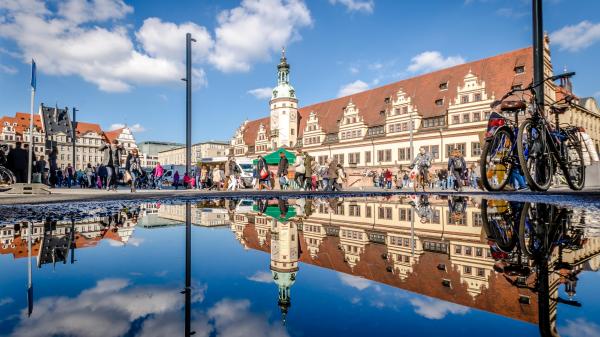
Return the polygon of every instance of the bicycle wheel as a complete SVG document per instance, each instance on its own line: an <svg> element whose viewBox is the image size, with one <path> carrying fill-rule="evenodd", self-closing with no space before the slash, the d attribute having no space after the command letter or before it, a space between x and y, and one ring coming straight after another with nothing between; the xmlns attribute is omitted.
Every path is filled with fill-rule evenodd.
<svg viewBox="0 0 600 337"><path fill-rule="evenodd" d="M543 126L538 125L530 119L526 119L519 127L517 139L517 148L519 163L523 172L528 185L532 190L539 191L546 191L550 186L553 174L554 168L552 155L549 146L546 141L545 136L546 131Z"/></svg>
<svg viewBox="0 0 600 337"><path fill-rule="evenodd" d="M584 187L585 179L585 165L584 163L581 142L577 133L569 132L568 136L563 145L564 146L562 155L561 166L568 185L572 190L580 190Z"/></svg>
<svg viewBox="0 0 600 337"><path fill-rule="evenodd" d="M0 187L4 188L9 186L15 183L16 179L10 170L9 170L4 167L0 166Z"/></svg>
<svg viewBox="0 0 600 337"><path fill-rule="evenodd" d="M513 154L511 150L514 144L511 135L508 130L502 129L495 133L493 137L490 141L486 141L483 148L480 161L480 174L482 183L486 190L491 191L499 191L504 189L510 178L513 166L512 158Z"/></svg>
<svg viewBox="0 0 600 337"><path fill-rule="evenodd" d="M530 257L535 257L537 253L541 250L543 243L538 236L536 229L538 228L537 221L539 222L537 204L525 203L521 214L519 228L519 241L521 249Z"/></svg>

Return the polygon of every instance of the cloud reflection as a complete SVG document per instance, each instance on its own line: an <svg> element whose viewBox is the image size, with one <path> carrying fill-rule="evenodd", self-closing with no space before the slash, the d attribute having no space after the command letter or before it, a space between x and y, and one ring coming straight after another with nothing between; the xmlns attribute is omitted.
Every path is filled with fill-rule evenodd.
<svg viewBox="0 0 600 337"><path fill-rule="evenodd" d="M415 313L419 314L419 315L428 319L438 320L445 318L447 314L463 315L469 312L469 308L463 306L448 302L431 298L414 298L409 301L415 309Z"/></svg>

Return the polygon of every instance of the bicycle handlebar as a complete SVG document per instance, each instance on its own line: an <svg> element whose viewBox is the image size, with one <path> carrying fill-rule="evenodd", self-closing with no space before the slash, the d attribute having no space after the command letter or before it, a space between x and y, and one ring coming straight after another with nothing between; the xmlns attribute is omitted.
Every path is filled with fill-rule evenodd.
<svg viewBox="0 0 600 337"><path fill-rule="evenodd" d="M573 77L576 73L574 72L567 72L569 73L565 73L548 77L542 81L538 83L532 83L526 87L524 88L512 89L507 92L498 102L502 102L503 100L517 92L522 92L531 90L539 86L548 81L554 81L560 79Z"/></svg>

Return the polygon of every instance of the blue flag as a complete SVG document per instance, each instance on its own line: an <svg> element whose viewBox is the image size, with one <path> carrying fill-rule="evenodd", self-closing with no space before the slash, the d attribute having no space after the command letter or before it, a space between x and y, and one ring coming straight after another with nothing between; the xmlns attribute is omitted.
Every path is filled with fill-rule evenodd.
<svg viewBox="0 0 600 337"><path fill-rule="evenodd" d="M31 82L31 86L33 90L36 90L36 64L34 60L32 58L32 71Z"/></svg>

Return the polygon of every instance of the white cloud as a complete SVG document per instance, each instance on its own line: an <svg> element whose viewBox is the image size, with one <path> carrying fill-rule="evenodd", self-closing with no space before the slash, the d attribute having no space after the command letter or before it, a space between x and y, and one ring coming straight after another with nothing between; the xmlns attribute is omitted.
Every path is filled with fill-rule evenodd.
<svg viewBox="0 0 600 337"><path fill-rule="evenodd" d="M437 320L442 319L448 314L463 315L469 312L469 308L452 303L435 299L429 298L414 298L409 301L414 307L416 313L428 319L432 319Z"/></svg>
<svg viewBox="0 0 600 337"><path fill-rule="evenodd" d="M113 19L120 19L133 12L133 8L127 5L121 0L93 0L89 1L83 0L66 0L68 1L59 2L58 11L58 15L74 23L93 22L100 22Z"/></svg>
<svg viewBox="0 0 600 337"><path fill-rule="evenodd" d="M310 12L304 3L299 0L244 0L239 7L229 10L222 11L218 16L218 26L215 30L216 38L214 52L209 56L210 61L215 67L224 72L247 71L251 68L251 62L268 60L271 52L276 51L294 40L299 39L299 28L313 24Z"/></svg>
<svg viewBox="0 0 600 337"><path fill-rule="evenodd" d="M367 83L360 80L355 81L342 86L339 90L338 93L338 97L341 97L367 90L370 87Z"/></svg>
<svg viewBox="0 0 600 337"><path fill-rule="evenodd" d="M574 320L566 320L567 325L558 329L563 336L570 337L600 337L600 327L597 323L589 322L582 318L578 318Z"/></svg>
<svg viewBox="0 0 600 337"><path fill-rule="evenodd" d="M360 71L358 67L352 66L349 69L349 70L352 74L356 74L360 72L358 71Z"/></svg>
<svg viewBox="0 0 600 337"><path fill-rule="evenodd" d="M337 273L342 283L343 284L354 288L361 291L371 286L371 281L368 280L363 278L341 273Z"/></svg>
<svg viewBox="0 0 600 337"><path fill-rule="evenodd" d="M0 64L0 73L4 73L12 75L17 73L17 69L11 66L7 66L7 65Z"/></svg>
<svg viewBox="0 0 600 337"><path fill-rule="evenodd" d="M444 58L440 52L436 51L426 51L417 55L411 59L411 63L408 67L407 70L411 72L427 72L449 67L460 64L465 63L465 59L460 56L451 56Z"/></svg>
<svg viewBox="0 0 600 337"><path fill-rule="evenodd" d="M130 126L125 125L127 124L119 123L114 123L110 125L109 129L110 131L119 129L127 127L133 132L143 132L147 130L141 125L142 124L136 123Z"/></svg>
<svg viewBox="0 0 600 337"><path fill-rule="evenodd" d="M7 305L5 304L10 304L14 302L14 299L13 299L9 297L4 297L6 298L0 298L0 306Z"/></svg>
<svg viewBox="0 0 600 337"><path fill-rule="evenodd" d="M177 25L173 23L160 21L161 19L153 17L145 20L141 28L134 34L143 48L150 56L165 59L185 61L186 41L186 33L190 33L196 41L192 45L193 61L201 61L207 57L214 43L211 36L205 27L199 26L194 23L188 22Z"/></svg>
<svg viewBox="0 0 600 337"><path fill-rule="evenodd" d="M248 281L249 280L262 283L272 283L273 281L273 277L271 273L262 271L257 271L256 273L251 276L248 277Z"/></svg>
<svg viewBox="0 0 600 337"><path fill-rule="evenodd" d="M213 306L208 312L208 316L214 323L215 330L217 330L219 336L263 336L270 337L289 336L284 327L280 324L271 323L260 316L250 312L250 302L247 300L236 300L224 299Z"/></svg>
<svg viewBox="0 0 600 337"><path fill-rule="evenodd" d="M567 50L572 52L576 52L586 48L599 41L600 41L600 23L592 23L588 21L583 21L575 25L566 26L550 34L550 41L558 45L561 50Z"/></svg>
<svg viewBox="0 0 600 337"><path fill-rule="evenodd" d="M367 13L373 13L375 4L373 0L328 0L333 5L338 4L338 3L346 7L347 10L351 12L356 11Z"/></svg>
<svg viewBox="0 0 600 337"><path fill-rule="evenodd" d="M262 88L258 88L250 90L246 93L253 95L255 98L260 99L266 99L271 98L272 94L272 88L268 87L264 87Z"/></svg>
<svg viewBox="0 0 600 337"><path fill-rule="evenodd" d="M384 65L382 63L376 62L375 63L369 64L368 67L370 70L378 70L382 69Z"/></svg>

